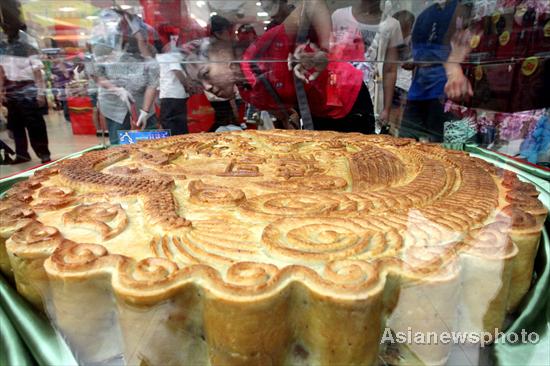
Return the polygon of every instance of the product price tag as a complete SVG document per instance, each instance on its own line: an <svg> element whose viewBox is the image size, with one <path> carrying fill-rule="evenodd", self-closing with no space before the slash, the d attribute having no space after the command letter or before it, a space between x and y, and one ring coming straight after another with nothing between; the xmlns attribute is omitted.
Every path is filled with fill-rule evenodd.
<svg viewBox="0 0 550 366"><path fill-rule="evenodd" d="M144 131L136 130L121 130L117 132L121 146L123 144L132 144L142 140L151 140L165 138L171 136L170 130L142 130Z"/></svg>

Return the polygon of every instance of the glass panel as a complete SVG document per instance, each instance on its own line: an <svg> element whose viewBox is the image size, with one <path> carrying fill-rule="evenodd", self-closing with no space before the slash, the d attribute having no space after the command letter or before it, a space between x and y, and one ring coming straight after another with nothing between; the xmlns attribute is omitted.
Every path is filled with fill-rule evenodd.
<svg viewBox="0 0 550 366"><path fill-rule="evenodd" d="M30 180L15 185L0 202L0 269L16 280L19 293L46 312L81 364L261 364L485 364L496 336L509 322L527 322L540 306L548 280L548 242L540 240L548 211L543 205L550 163L550 3L546 0L61 0L0 0L0 178L96 147L98 151L54 169L39 170ZM432 338L457 331L470 339L430 344ZM230 134L226 131L258 130L302 130L254 134ZM334 136L305 130L351 132ZM113 146L141 142L135 149ZM160 140L173 135L186 135L180 139Z"/></svg>
<svg viewBox="0 0 550 366"><path fill-rule="evenodd" d="M98 144L119 143L118 131L139 128L170 130L170 134L249 128L302 128L384 133L459 146L468 141L541 165L548 164L548 140L539 138L548 128L544 110L550 103L543 90L548 87L548 67L550 10L547 1L422 1L418 0L308 1L140 1L8 0L3 5L2 61L5 84L2 122L3 160L21 163L14 166L2 166L3 175ZM12 103L12 119L28 121L8 124L7 105L24 95L24 111L35 114L20 118L21 109ZM30 147L25 146L23 130L28 130ZM148 138L144 133L131 139ZM171 99L186 99L183 103Z"/></svg>

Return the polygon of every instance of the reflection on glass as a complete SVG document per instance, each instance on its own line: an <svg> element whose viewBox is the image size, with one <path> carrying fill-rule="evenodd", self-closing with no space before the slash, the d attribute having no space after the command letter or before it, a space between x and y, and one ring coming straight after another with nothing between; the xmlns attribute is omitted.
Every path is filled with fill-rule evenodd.
<svg viewBox="0 0 550 366"><path fill-rule="evenodd" d="M481 144L512 156L517 155L539 164L547 162L548 139L535 137L546 136L546 119L541 119L549 103L543 91L548 87L548 55L550 51L550 7L545 1L527 0L460 1L360 0L349 2L310 0L220 1L121 1L115 2L63 0L51 1L10 0L2 4L3 42L4 108L17 86L9 82L28 82L27 90L36 89L35 104L22 109L40 110L50 133L49 144L55 158L102 141L82 134L107 134L112 145L117 143L118 130L163 128L171 130L172 135L230 129L261 128L295 128L382 133L457 146L467 143ZM47 134L42 122L29 122L39 127L25 128L27 137L18 129L14 141L5 132L2 136L2 162L21 162L32 158L24 145L28 139L33 147ZM13 75L15 38L8 42L9 25L19 32L18 43L27 45L18 56L29 60L28 75ZM520 134L508 134L508 120L523 121ZM52 153L38 146L35 154L45 162ZM534 110L533 121L519 113ZM58 140L60 127L69 132ZM71 124L57 124L52 121L67 121ZM5 126L9 114L4 109ZM28 120L38 120L38 112ZM71 147L61 142L71 140Z"/></svg>

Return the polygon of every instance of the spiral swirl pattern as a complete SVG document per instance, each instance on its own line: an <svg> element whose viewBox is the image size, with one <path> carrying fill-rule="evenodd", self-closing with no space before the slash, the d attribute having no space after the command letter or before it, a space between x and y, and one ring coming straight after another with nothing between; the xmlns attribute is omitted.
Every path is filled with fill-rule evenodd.
<svg viewBox="0 0 550 366"><path fill-rule="evenodd" d="M508 171L503 172L503 179L502 184L504 187L513 191L517 191L535 197L539 194L534 185L530 183L520 181L515 173Z"/></svg>
<svg viewBox="0 0 550 366"><path fill-rule="evenodd" d="M232 285L247 287L257 287L264 286L269 283L278 272L278 268L273 265L256 263L254 262L238 262L228 268L226 276L226 282Z"/></svg>
<svg viewBox="0 0 550 366"><path fill-rule="evenodd" d="M131 273L131 277L134 281L141 282L153 282L157 283L167 279L177 271L177 267L176 264L168 260L159 258L148 258L138 262L133 269Z"/></svg>
<svg viewBox="0 0 550 366"><path fill-rule="evenodd" d="M243 191L239 189L205 184L199 180L197 181L191 181L188 188L190 193L190 201L197 204L214 205L219 205L223 206L230 205L236 205L245 200L245 195Z"/></svg>
<svg viewBox="0 0 550 366"><path fill-rule="evenodd" d="M534 217L530 214L513 205L508 205L501 210L498 216L500 220L510 223L512 229L517 230L527 229L531 229L538 225Z"/></svg>
<svg viewBox="0 0 550 366"><path fill-rule="evenodd" d="M15 232L13 236L11 237L12 241L21 245L30 245L43 244L45 243L49 245L54 249L60 244L62 237L58 230L54 227L46 226L35 220L31 221L31 222Z"/></svg>
<svg viewBox="0 0 550 366"><path fill-rule="evenodd" d="M505 222L496 222L477 229L475 229L469 232L464 241L468 251L481 255L489 257L495 257L508 255L513 251L514 245L507 232L509 229L509 225Z"/></svg>
<svg viewBox="0 0 550 366"><path fill-rule="evenodd" d="M72 188L64 187L49 186L41 189L38 193L38 199L32 205L33 208L38 211L44 211L57 210L68 206L75 202L76 198L74 196L75 192Z"/></svg>
<svg viewBox="0 0 550 366"><path fill-rule="evenodd" d="M262 241L268 250L283 257L306 261L315 261L320 262L353 256L371 250L377 250L373 245L372 235L359 225L348 220L335 218L325 219L304 218L297 220L290 218L284 218L276 221L266 227L262 236Z"/></svg>
<svg viewBox="0 0 550 366"><path fill-rule="evenodd" d="M378 274L377 269L367 262L359 260L352 260L347 259L343 260L336 260L327 263L324 269L324 278L329 281L340 286L351 287L355 287L369 285L378 279Z"/></svg>
<svg viewBox="0 0 550 366"><path fill-rule="evenodd" d="M15 225L20 222L24 219L29 219L35 216L35 212L28 205L24 204L12 204L7 207L0 209L0 227L9 227Z"/></svg>
<svg viewBox="0 0 550 366"><path fill-rule="evenodd" d="M128 221L127 216L120 204L113 204L102 202L103 203L85 204L81 204L63 215L63 220L66 225L73 225L91 228L98 232L104 240L109 239L117 235L126 228Z"/></svg>
<svg viewBox="0 0 550 366"><path fill-rule="evenodd" d="M108 257L108 252L104 246L96 244L80 244L65 240L52 255L51 259L53 264L60 270L73 271L85 271L97 267L99 259Z"/></svg>
<svg viewBox="0 0 550 366"><path fill-rule="evenodd" d="M389 137L314 131L246 131L241 133L185 135L87 153L76 159L68 159L50 170L40 170L29 181L15 185L0 201L0 234L5 236L7 251L39 255L51 278L63 278L65 270L75 277L86 277L85 271L110 275L117 296L136 303L162 301L186 287L240 304L256 297L266 300L278 293L299 293L318 309L343 297L348 301L368 299L384 289L383 282L390 278L394 287L411 278L422 283L428 277L458 266L463 255L476 264L505 258L511 263L517 249L522 265L529 267L546 212L533 185L520 181L516 175L460 152L448 151L436 145Z"/></svg>

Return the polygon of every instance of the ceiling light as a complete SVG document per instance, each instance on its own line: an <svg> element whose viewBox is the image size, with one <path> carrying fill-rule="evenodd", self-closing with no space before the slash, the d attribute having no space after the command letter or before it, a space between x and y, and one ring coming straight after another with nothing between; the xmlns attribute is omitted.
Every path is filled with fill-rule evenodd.
<svg viewBox="0 0 550 366"><path fill-rule="evenodd" d="M260 17L267 17L268 15L268 13L266 12L259 12L256 14Z"/></svg>
<svg viewBox="0 0 550 366"><path fill-rule="evenodd" d="M265 24L268 24L272 22L270 20L266 20L262 22Z"/></svg>
<svg viewBox="0 0 550 366"><path fill-rule="evenodd" d="M123 10L128 10L132 8L132 6L128 5L122 5L119 7Z"/></svg>
<svg viewBox="0 0 550 366"><path fill-rule="evenodd" d="M58 11L65 12L72 12L76 10L74 7L62 7L58 9L60 10Z"/></svg>
<svg viewBox="0 0 550 366"><path fill-rule="evenodd" d="M262 5L261 2L256 2L256 5L260 7Z"/></svg>
<svg viewBox="0 0 550 366"><path fill-rule="evenodd" d="M211 17L214 16L218 15L217 12L211 12L210 15Z"/></svg>
<svg viewBox="0 0 550 366"><path fill-rule="evenodd" d="M199 8L204 6L206 4L205 1L197 1L196 4L198 8L199 6Z"/></svg>

